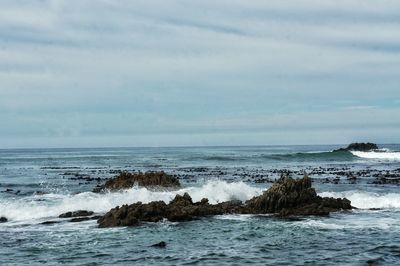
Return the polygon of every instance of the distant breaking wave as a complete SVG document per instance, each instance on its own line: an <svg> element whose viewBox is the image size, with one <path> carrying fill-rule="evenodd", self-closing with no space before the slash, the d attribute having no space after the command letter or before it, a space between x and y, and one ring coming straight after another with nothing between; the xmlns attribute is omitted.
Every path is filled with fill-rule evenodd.
<svg viewBox="0 0 400 266"><path fill-rule="evenodd" d="M219 155L200 156L188 158L190 160L220 161L250 161L254 160L259 161L259 160L274 161L306 162L311 161L350 161L360 159L367 159L390 160L400 160L400 152L397 152L383 149L378 151L365 152L357 151L348 151L344 150L336 151L303 152L291 153L264 154L252 156Z"/></svg>
<svg viewBox="0 0 400 266"><path fill-rule="evenodd" d="M400 160L400 152L396 152L388 150L382 150L380 151L363 152L359 151L351 151L352 154L358 157L367 159L371 159L390 160Z"/></svg>

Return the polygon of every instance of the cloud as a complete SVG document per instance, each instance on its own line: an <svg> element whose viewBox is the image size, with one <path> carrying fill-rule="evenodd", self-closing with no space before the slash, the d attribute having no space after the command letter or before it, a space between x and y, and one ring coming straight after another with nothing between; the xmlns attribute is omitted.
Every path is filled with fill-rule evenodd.
<svg viewBox="0 0 400 266"><path fill-rule="evenodd" d="M252 132L262 133L291 131L301 134L307 129L323 132L326 137L322 141L329 143L339 138L325 132L329 129L342 128L356 132L361 126L371 132L380 128L390 128L391 134L379 131L381 138L386 140L400 131L400 125L391 118L399 112L400 37L397 33L400 25L400 20L396 12L400 7L397 1L330 1L302 0L295 3L288 1L168 1L97 1L48 1L2 1L0 11L0 133L3 138L12 138L12 143L21 143L21 138L36 140L43 137L80 139L91 136L114 137L164 134L158 143L165 145L175 143L185 135L199 134L197 143L206 135L238 134L232 141L246 143ZM285 134L278 134L270 142L286 143ZM105 139L98 138L100 147ZM298 142L307 142L306 136ZM139 140L132 145L141 145Z"/></svg>

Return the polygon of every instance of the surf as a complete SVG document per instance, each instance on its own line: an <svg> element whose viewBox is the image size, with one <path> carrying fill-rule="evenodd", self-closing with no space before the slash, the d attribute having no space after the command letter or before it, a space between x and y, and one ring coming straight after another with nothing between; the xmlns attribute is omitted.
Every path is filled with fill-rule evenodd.
<svg viewBox="0 0 400 266"><path fill-rule="evenodd" d="M325 197L332 197L336 198L341 197L345 197L351 201L351 205L357 208L362 209L373 209L377 208L382 209L400 209L400 193L377 193L364 191L350 190L352 191L334 192L323 192L319 193L320 196Z"/></svg>
<svg viewBox="0 0 400 266"><path fill-rule="evenodd" d="M231 200L239 200L243 202L261 194L263 190L261 188L253 187L243 182L237 182L229 183L225 181L217 180L211 180L199 186L192 186L173 191L156 191L141 187L135 187L119 192L97 193L87 192L76 194L53 194L35 195L21 198L5 199L0 199L0 217L5 216L11 221L19 221L40 220L57 217L61 214L69 211L86 210L94 211L96 213L104 213L117 206L139 202L146 203L154 201L163 201L168 204L176 195L183 195L186 191L192 198L196 202L204 198L208 198L210 203L214 204Z"/></svg>
<svg viewBox="0 0 400 266"><path fill-rule="evenodd" d="M357 151L351 151L351 153L355 156L360 157L358 158L371 159L386 160L399 161L400 159L400 152L398 152L387 150L381 150L377 151L371 151L367 152Z"/></svg>

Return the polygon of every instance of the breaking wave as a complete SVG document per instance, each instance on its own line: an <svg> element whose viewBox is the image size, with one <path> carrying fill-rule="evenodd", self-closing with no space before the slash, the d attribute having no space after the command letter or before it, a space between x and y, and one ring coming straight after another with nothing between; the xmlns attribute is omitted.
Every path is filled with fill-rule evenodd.
<svg viewBox="0 0 400 266"><path fill-rule="evenodd" d="M400 152L395 152L387 150L383 150L381 151L362 152L360 151L351 151L351 153L355 156L362 158L369 159L388 160L400 160Z"/></svg>
<svg viewBox="0 0 400 266"><path fill-rule="evenodd" d="M325 192L319 193L320 196L325 197L343 198L344 197L350 200L352 206L362 209L381 208L400 208L400 193L390 193L380 194L371 192L357 191L345 191L343 192Z"/></svg>
<svg viewBox="0 0 400 266"><path fill-rule="evenodd" d="M120 192L108 193L102 194L98 193L86 192L72 195L54 194L37 195L33 196L16 199L0 199L0 217L5 216L11 221L25 221L35 219L41 219L58 217L62 213L79 210L90 210L99 213L104 213L119 205L128 204L139 202L147 203L153 201L163 201L167 203L173 199L178 194L182 195L187 191L191 196L194 202L199 201L203 198L208 198L211 204L232 200L238 200L245 201L262 193L262 189L250 186L242 182L228 183L224 181L217 180L210 181L201 186L195 187L189 187L174 191L154 191L143 188L136 187Z"/></svg>

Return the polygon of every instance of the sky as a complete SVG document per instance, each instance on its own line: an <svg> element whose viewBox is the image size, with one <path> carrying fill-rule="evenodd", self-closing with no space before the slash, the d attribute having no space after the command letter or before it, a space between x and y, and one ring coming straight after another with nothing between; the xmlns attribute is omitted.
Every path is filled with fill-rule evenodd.
<svg viewBox="0 0 400 266"><path fill-rule="evenodd" d="M356 141L370 141L380 143L400 143L400 1L345 0L298 0L294 1L234 0L147 0L141 1L107 0L43 0L39 1L0 0L0 148L178 146L231 145L330 144L343 144Z"/></svg>

